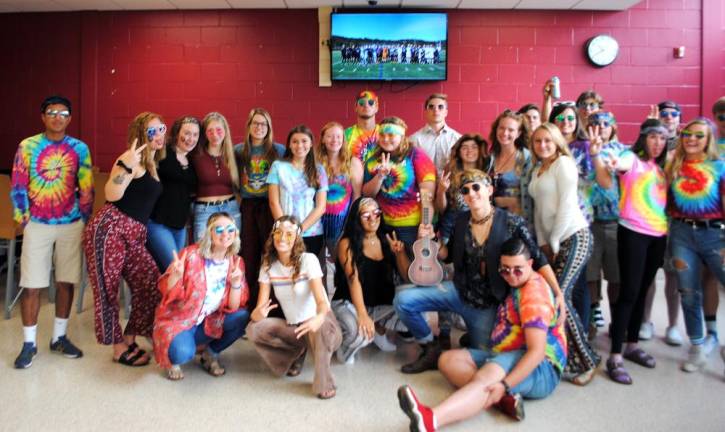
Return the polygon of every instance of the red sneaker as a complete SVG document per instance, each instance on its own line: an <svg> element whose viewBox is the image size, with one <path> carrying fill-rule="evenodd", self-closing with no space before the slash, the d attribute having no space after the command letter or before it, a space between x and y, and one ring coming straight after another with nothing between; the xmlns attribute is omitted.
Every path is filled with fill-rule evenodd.
<svg viewBox="0 0 725 432"><path fill-rule="evenodd" d="M428 407L419 402L411 387L404 385L399 388L397 392L400 406L403 411L410 419L410 432L435 432L434 421L433 411Z"/></svg>

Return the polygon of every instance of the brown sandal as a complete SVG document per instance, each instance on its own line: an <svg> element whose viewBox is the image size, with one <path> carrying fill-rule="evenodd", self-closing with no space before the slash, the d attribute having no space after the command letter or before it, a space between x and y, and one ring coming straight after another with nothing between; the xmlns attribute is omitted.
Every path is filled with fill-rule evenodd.
<svg viewBox="0 0 725 432"><path fill-rule="evenodd" d="M306 355L307 350L305 348L298 358L294 361L288 370L286 375L290 377L296 377L301 373Z"/></svg>
<svg viewBox="0 0 725 432"><path fill-rule="evenodd" d="M204 351L201 355L200 359L200 363L203 369L205 369L211 376L218 377L224 375L226 371L224 367L219 363L218 358L212 356L208 351Z"/></svg>

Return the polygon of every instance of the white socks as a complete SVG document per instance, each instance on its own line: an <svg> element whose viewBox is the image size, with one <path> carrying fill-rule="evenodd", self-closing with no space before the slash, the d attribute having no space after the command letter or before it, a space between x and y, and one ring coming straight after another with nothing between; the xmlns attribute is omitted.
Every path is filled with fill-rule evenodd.
<svg viewBox="0 0 725 432"><path fill-rule="evenodd" d="M29 342L36 346L37 325L32 325L34 326L23 326L24 342L27 343Z"/></svg>
<svg viewBox="0 0 725 432"><path fill-rule="evenodd" d="M68 319L66 319L55 317L54 324L53 332L53 336L50 343L55 343L60 336L65 336L67 331Z"/></svg>

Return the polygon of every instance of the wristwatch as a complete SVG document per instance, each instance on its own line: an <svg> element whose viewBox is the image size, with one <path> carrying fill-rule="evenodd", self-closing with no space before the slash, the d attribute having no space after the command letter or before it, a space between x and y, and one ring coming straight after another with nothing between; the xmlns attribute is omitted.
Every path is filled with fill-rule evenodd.
<svg viewBox="0 0 725 432"><path fill-rule="evenodd" d="M128 174L130 174L134 171L126 165L125 164L122 160L118 159L116 163L116 166L122 167Z"/></svg>

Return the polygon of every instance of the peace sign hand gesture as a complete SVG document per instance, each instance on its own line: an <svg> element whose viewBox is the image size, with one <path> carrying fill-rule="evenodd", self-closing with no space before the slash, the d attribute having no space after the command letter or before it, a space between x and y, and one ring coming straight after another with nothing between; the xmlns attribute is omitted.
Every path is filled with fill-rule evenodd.
<svg viewBox="0 0 725 432"><path fill-rule="evenodd" d="M403 242L397 239L397 234L393 230L391 238L391 234L386 234L386 238L389 244L391 251L396 255L401 252L405 251L405 246Z"/></svg>
<svg viewBox="0 0 725 432"><path fill-rule="evenodd" d="M381 160L377 172L383 179L389 175L391 171L390 153L383 152L381 155Z"/></svg>
<svg viewBox="0 0 725 432"><path fill-rule="evenodd" d="M134 139L134 140L129 149L120 156L119 160L123 162L124 165L130 169L133 169L140 164L142 153L148 144L145 144L137 148L138 139Z"/></svg>
<svg viewBox="0 0 725 432"><path fill-rule="evenodd" d="M180 257L175 250L172 251L173 259L168 268L167 273L169 274L169 278L168 282L169 286L173 286L182 278L184 273L186 253L186 249L182 251L182 253Z"/></svg>
<svg viewBox="0 0 725 432"><path fill-rule="evenodd" d="M242 278L244 277L244 273L240 268L239 266L236 266L233 271L232 270L230 277L231 281L231 285L234 289L235 288L241 287L242 283Z"/></svg>
<svg viewBox="0 0 725 432"><path fill-rule="evenodd" d="M447 191L450 187L451 183L451 173L447 171L443 171L441 175L439 183L439 187L443 192Z"/></svg>
<svg viewBox="0 0 725 432"><path fill-rule="evenodd" d="M268 299L264 304L257 306L256 311L263 318L267 318L271 310L272 310L278 307L278 305L276 304L272 304L272 300Z"/></svg>
<svg viewBox="0 0 725 432"><path fill-rule="evenodd" d="M603 145L603 140L600 134L600 128L598 125L593 127L589 126L587 130L588 134L588 138L590 143L589 152L592 157L599 155L602 149Z"/></svg>

